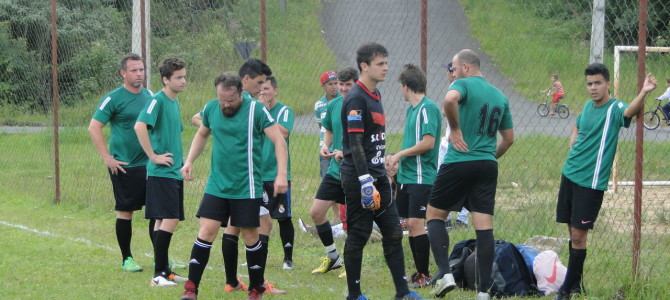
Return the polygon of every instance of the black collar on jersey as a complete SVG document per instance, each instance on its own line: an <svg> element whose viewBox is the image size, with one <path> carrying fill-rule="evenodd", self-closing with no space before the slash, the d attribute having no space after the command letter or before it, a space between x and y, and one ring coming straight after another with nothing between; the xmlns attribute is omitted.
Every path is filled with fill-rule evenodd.
<svg viewBox="0 0 670 300"><path fill-rule="evenodd" d="M378 91L378 90L375 89L374 93L369 90L360 80L357 80L356 82L359 87L361 87L362 90L372 98L377 101L379 101L381 100L381 96Z"/></svg>

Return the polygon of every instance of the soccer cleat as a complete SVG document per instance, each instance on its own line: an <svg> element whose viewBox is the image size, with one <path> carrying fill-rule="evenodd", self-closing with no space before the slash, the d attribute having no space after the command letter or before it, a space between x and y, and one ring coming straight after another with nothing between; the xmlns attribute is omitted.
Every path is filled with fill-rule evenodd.
<svg viewBox="0 0 670 300"><path fill-rule="evenodd" d="M240 277L236 277L238 282L236 286L233 286L227 283L224 288L224 292L229 293L236 291L246 291L248 288L248 286L242 281Z"/></svg>
<svg viewBox="0 0 670 300"><path fill-rule="evenodd" d="M394 299L399 300L423 300L423 299L419 294L414 291L410 291L409 293L402 297L397 297Z"/></svg>
<svg viewBox="0 0 670 300"><path fill-rule="evenodd" d="M411 277L410 282L410 286L413 288L422 288L428 286L432 280L431 277L422 273L414 273Z"/></svg>
<svg viewBox="0 0 670 300"><path fill-rule="evenodd" d="M263 286L265 288L265 292L266 292L272 295L282 295L287 293L287 291L285 290L279 289L275 287L272 283L266 280Z"/></svg>
<svg viewBox="0 0 670 300"><path fill-rule="evenodd" d="M456 283L455 282L452 274L448 273L435 280L433 289L431 291L431 295L440 298L444 297L445 295L456 287Z"/></svg>
<svg viewBox="0 0 670 300"><path fill-rule="evenodd" d="M360 294L356 299L357 300L368 300L368 299L364 294Z"/></svg>
<svg viewBox="0 0 670 300"><path fill-rule="evenodd" d="M188 280L184 285L184 291L180 299L181 300L197 300L197 288L195 287L195 283L192 281Z"/></svg>
<svg viewBox="0 0 670 300"><path fill-rule="evenodd" d="M151 286L156 287L170 287L175 286L178 284L177 283L167 278L167 274L166 276L165 273L162 273L152 278L151 282Z"/></svg>
<svg viewBox="0 0 670 300"><path fill-rule="evenodd" d="M490 300L490 295L488 293L484 292L478 292L478 294L476 296L476 300Z"/></svg>
<svg viewBox="0 0 670 300"><path fill-rule="evenodd" d="M178 283L185 282L189 279L185 277L184 277L173 272L170 272L167 277L170 280Z"/></svg>
<svg viewBox="0 0 670 300"><path fill-rule="evenodd" d="M283 269L286 270L292 270L293 268L293 262L290 260L285 260L283 263Z"/></svg>
<svg viewBox="0 0 670 300"><path fill-rule="evenodd" d="M317 268L313 270L312 269L312 274L325 273L326 273L332 270L340 268L343 266L343 260L341 256L338 256L337 259L330 259L330 258L326 256L321 258L321 265Z"/></svg>
<svg viewBox="0 0 670 300"><path fill-rule="evenodd" d="M247 300L261 300L263 297L263 292L259 292L259 291L255 289L251 289L248 294L248 296Z"/></svg>
<svg viewBox="0 0 670 300"><path fill-rule="evenodd" d="M123 262L122 266L122 270L126 272L140 272L143 270L141 266L140 266L134 261L133 257L127 257Z"/></svg>

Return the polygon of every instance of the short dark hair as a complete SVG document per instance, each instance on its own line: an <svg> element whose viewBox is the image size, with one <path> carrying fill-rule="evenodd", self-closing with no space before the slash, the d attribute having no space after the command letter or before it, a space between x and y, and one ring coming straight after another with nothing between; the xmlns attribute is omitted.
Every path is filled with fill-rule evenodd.
<svg viewBox="0 0 670 300"><path fill-rule="evenodd" d="M608 68L603 64L601 63L593 63L588 65L584 72L584 75L587 76L597 75L599 74L603 76L606 81L610 81L610 77Z"/></svg>
<svg viewBox="0 0 670 300"><path fill-rule="evenodd" d="M380 44L374 42L368 43L363 45L359 47L356 53L357 55L356 60L359 71L362 71L360 64L365 63L369 65L373 59L377 56L388 57L388 52L386 48Z"/></svg>
<svg viewBox="0 0 670 300"><path fill-rule="evenodd" d="M224 88L231 87L235 87L239 93L243 92L242 91L242 84L241 80L238 76L233 73L229 72L227 72L219 75L214 81L214 86L217 87L221 84Z"/></svg>
<svg viewBox="0 0 670 300"><path fill-rule="evenodd" d="M471 65L473 65L479 68L481 64L479 56L476 52L470 49L463 49L456 54L457 57L461 63L465 63Z"/></svg>
<svg viewBox="0 0 670 300"><path fill-rule="evenodd" d="M122 70L126 70L127 66L127 62L130 60L135 61L142 61L144 64L144 62L141 56L137 54L133 53L129 53L122 57L122 58L120 61L119 69Z"/></svg>
<svg viewBox="0 0 670 300"><path fill-rule="evenodd" d="M159 71L161 76L161 81L162 83L162 78L166 78L170 79L174 72L185 68L186 67L186 63L182 60L179 58L166 58L159 67Z"/></svg>
<svg viewBox="0 0 670 300"><path fill-rule="evenodd" d="M249 58L240 68L238 74L240 78L244 78L248 74L252 79L260 75L271 76L272 72L269 66L262 61L254 58Z"/></svg>
<svg viewBox="0 0 670 300"><path fill-rule="evenodd" d="M266 78L266 81L269 81L272 87L275 89L277 88L277 81L275 77L271 75Z"/></svg>
<svg viewBox="0 0 670 300"><path fill-rule="evenodd" d="M338 81L345 82L350 80L357 81L359 77L358 72L357 70L352 67L347 67L337 72Z"/></svg>
<svg viewBox="0 0 670 300"><path fill-rule="evenodd" d="M403 69L399 77L399 80L402 85L408 87L412 91L416 93L426 93L426 77L424 73L418 66L411 64L406 64Z"/></svg>

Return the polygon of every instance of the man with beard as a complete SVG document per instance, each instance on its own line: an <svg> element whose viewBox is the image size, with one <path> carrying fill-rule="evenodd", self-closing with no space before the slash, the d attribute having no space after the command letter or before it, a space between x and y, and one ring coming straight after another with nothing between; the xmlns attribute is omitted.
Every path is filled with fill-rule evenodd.
<svg viewBox="0 0 670 300"><path fill-rule="evenodd" d="M197 215L200 219L200 227L197 239L193 245L189 267L189 276L182 299L196 299L200 280L208 260L212 242L216 237L221 225L235 226L242 234L246 247L246 253L250 280L249 299L261 299L264 291L264 274L267 248L263 246L258 234L260 222L258 217L262 199L263 185L261 178L262 150L263 139L266 135L274 144L277 163L277 176L274 182L274 193L285 193L287 188L287 153L286 144L280 131L270 114L262 104L247 97L241 97L242 83L239 77L232 74L223 74L215 80L218 98L207 103L202 113L202 124L195 136L181 174L189 181L192 177L193 163L202 152L209 136L213 135L211 169L203 198Z"/></svg>

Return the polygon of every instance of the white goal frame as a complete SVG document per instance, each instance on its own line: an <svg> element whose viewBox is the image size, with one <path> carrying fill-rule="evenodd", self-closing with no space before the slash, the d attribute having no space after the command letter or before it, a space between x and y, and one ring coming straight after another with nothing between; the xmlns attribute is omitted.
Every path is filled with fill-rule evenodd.
<svg viewBox="0 0 670 300"><path fill-rule="evenodd" d="M614 47L614 83L613 94L616 99L619 95L620 67L620 56L621 52L638 52L639 48L638 46L631 46L619 45ZM619 185L626 186L630 186L632 182L630 181L618 181L618 151L613 162L612 180L609 184L611 191L616 192ZM670 47L646 47L646 53L670 53ZM666 186L670 185L670 181L643 181L643 186Z"/></svg>

